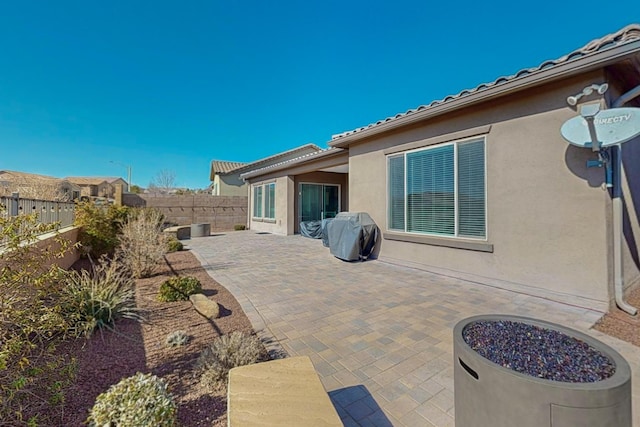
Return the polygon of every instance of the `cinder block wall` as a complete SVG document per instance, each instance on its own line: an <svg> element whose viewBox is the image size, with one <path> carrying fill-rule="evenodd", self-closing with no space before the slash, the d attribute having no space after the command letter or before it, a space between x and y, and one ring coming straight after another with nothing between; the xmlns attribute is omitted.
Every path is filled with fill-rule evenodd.
<svg viewBox="0 0 640 427"><path fill-rule="evenodd" d="M156 208L164 214L167 221L181 225L187 225L197 223L209 223L212 231L226 231L233 230L235 224L247 225L247 214L248 196L215 196L207 194L187 195L157 195L145 194L135 195L123 194L123 204L127 206L143 206Z"/></svg>

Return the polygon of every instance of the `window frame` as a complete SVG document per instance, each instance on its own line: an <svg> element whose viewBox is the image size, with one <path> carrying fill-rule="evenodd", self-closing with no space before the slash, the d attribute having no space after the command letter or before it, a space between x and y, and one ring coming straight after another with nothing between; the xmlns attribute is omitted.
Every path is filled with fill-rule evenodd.
<svg viewBox="0 0 640 427"><path fill-rule="evenodd" d="M276 222L276 181L257 184L252 185L252 220L257 221L272 222ZM268 197L273 204L273 216L269 216L267 201ZM273 188L273 200L269 197L269 188ZM258 190L259 192L259 202L258 199Z"/></svg>
<svg viewBox="0 0 640 427"><path fill-rule="evenodd" d="M479 250L493 252L493 245L488 243L489 232L488 228L487 167L487 140L486 135L475 135L470 137L443 141L410 149L385 153L386 167L386 229L385 238L391 240L397 240L428 244L440 246L459 247L463 249ZM408 218L407 185L410 178L407 174L408 170L408 154L426 151L453 145L453 174L454 180L453 184L454 192L454 234L412 231L408 231ZM459 145L464 143L481 142L483 146L484 210L484 236L480 237L466 236L460 236L459 231L460 210L459 203L459 173L458 169L459 157ZM391 200L391 159L400 157L403 159L403 214L402 212L404 229L391 228L392 221Z"/></svg>

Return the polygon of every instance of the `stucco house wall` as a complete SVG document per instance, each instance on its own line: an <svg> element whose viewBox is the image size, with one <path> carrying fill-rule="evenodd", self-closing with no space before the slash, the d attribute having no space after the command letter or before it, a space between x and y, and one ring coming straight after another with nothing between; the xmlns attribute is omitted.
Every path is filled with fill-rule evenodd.
<svg viewBox="0 0 640 427"><path fill-rule="evenodd" d="M295 191L292 177L286 176L254 182L249 188L249 199L248 220L250 229L259 232L266 232L275 234L286 235L293 234L293 217L294 213L293 206L293 200ZM275 219L258 219L253 216L254 193L256 186L271 183L275 183Z"/></svg>
<svg viewBox="0 0 640 427"><path fill-rule="evenodd" d="M340 211L348 211L349 195L347 173L329 172L322 170L331 170L335 168L346 169L348 164L348 154L346 150L337 150L327 150L296 158L282 164L248 172L243 176L249 185L249 201L248 218L249 228L256 231L287 235L299 233L299 184L304 183L327 184L338 184L340 188ZM254 194L256 186L261 186L275 181L275 220L257 219L253 217Z"/></svg>
<svg viewBox="0 0 640 427"><path fill-rule="evenodd" d="M215 195L234 196L247 196L247 192L248 188L247 184L240 178L240 173L235 174L227 175L215 175L214 181L215 191Z"/></svg>
<svg viewBox="0 0 640 427"><path fill-rule="evenodd" d="M432 271L484 284L605 311L613 306L615 277L614 254L614 185L607 185L604 167L587 167L587 162L600 159L591 149L571 146L559 132L564 122L579 115L582 104L595 103L604 108L615 108L614 102L624 93L629 93L625 107L640 107L640 98L630 96L640 87L640 24L632 24L562 57L479 86L356 129L331 136L330 149L342 149L349 159L331 165L300 161L274 171L250 172L248 181L293 176L293 188L313 176L312 171L349 172L342 196L348 200L341 210L368 212L384 233L379 250L379 259ZM640 283L640 166L640 137L622 144L622 266L623 286L628 288ZM396 226L389 227L389 158L394 160L394 207ZM601 160L610 157L613 171L616 149L603 149ZM297 222L297 198L286 194ZM461 177L466 186L456 195L456 177ZM431 232L401 232L410 221L413 229ZM448 235L475 235L483 238L444 237ZM480 178L484 167L484 203ZM460 199L467 210L453 204ZM484 142L464 145L463 141ZM604 132L612 132L612 128L600 128ZM462 161L458 156L466 146Z"/></svg>
<svg viewBox="0 0 640 427"><path fill-rule="evenodd" d="M378 137L349 147L350 163L349 186L351 211L367 211L386 234L381 246L380 258L461 275L473 275L488 283L499 282L501 287L510 287L541 295L553 293L555 297L574 301L578 294L585 304L607 309L609 298L606 285L609 277L608 249L610 198L604 184L604 173L602 168L586 168L586 160L596 158L592 151L571 146L561 137L559 130L564 121L577 114L566 103L567 97L595 81L602 81L604 77L600 71L570 80L560 81L542 88L526 91L433 120L411 129ZM479 251L394 240L388 230L386 200L387 186L385 149L403 144L488 126L486 141L487 243L492 245L492 251Z"/></svg>

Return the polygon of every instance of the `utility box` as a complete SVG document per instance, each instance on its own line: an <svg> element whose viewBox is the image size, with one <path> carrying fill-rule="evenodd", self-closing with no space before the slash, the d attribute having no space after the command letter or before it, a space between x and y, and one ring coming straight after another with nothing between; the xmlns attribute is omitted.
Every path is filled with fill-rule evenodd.
<svg viewBox="0 0 640 427"><path fill-rule="evenodd" d="M454 382L456 427L610 427L632 427L631 394L631 371L628 363L617 351L588 335L556 324L526 317L501 315L486 315L467 318L459 322L454 329Z"/></svg>

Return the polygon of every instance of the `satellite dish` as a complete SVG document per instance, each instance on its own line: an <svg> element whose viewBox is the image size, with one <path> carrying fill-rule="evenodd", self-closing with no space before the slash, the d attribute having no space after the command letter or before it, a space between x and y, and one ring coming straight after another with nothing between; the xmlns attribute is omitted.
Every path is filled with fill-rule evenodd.
<svg viewBox="0 0 640 427"><path fill-rule="evenodd" d="M640 135L640 108L614 108L600 111L593 118L593 122L600 147L605 147L623 143L628 141ZM592 147L592 140L588 125L587 119L582 116L576 116L566 121L561 128L561 133L564 139L573 145L586 148Z"/></svg>

